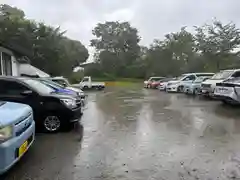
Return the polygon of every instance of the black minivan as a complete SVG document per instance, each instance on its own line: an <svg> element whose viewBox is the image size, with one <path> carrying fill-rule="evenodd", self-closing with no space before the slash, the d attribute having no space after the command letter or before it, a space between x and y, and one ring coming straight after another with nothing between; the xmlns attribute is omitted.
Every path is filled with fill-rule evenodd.
<svg viewBox="0 0 240 180"><path fill-rule="evenodd" d="M2 76L0 79L0 100L4 101L17 102L27 104L32 107L34 114L34 119L36 123L37 128L40 128L47 132L56 132L60 130L69 128L73 122L79 121L82 114L81 100L76 96L56 93L53 89L36 80L29 78L22 77L18 77Z"/></svg>

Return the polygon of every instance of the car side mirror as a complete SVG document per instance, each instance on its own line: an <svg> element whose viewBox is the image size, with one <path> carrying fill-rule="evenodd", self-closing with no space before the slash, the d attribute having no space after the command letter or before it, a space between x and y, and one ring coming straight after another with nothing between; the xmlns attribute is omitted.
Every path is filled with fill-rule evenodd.
<svg viewBox="0 0 240 180"><path fill-rule="evenodd" d="M67 87L67 83L66 85L65 81L62 85L65 87Z"/></svg>
<svg viewBox="0 0 240 180"><path fill-rule="evenodd" d="M33 95L33 91L29 90L24 90L26 91L21 92L21 95L28 96Z"/></svg>

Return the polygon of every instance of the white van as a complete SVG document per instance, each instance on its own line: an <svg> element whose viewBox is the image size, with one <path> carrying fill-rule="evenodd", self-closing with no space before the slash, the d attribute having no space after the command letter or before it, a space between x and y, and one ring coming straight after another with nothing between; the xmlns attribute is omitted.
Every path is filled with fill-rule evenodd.
<svg viewBox="0 0 240 180"><path fill-rule="evenodd" d="M217 83L221 83L227 80L234 78L240 77L240 69L232 69L228 70L222 70L214 75L213 77L203 82L201 86L201 94L207 96L214 96L214 92Z"/></svg>

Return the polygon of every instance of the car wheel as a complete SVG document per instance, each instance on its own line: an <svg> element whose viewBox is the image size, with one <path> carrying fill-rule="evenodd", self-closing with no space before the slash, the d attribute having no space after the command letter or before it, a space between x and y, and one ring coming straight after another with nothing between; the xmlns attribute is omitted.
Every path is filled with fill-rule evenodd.
<svg viewBox="0 0 240 180"><path fill-rule="evenodd" d="M224 100L221 100L224 105L228 105L231 104L227 101L223 99Z"/></svg>
<svg viewBox="0 0 240 180"><path fill-rule="evenodd" d="M183 86L179 86L177 89L178 92L183 92Z"/></svg>
<svg viewBox="0 0 240 180"><path fill-rule="evenodd" d="M61 121L59 117L55 115L51 114L49 115L48 115L44 118L43 125L44 131L51 133L54 133L59 131L61 127Z"/></svg>
<svg viewBox="0 0 240 180"><path fill-rule="evenodd" d="M192 94L193 95L195 96L197 94L197 90L195 89L193 89Z"/></svg>
<svg viewBox="0 0 240 180"><path fill-rule="evenodd" d="M99 86L98 85L97 90L102 90L102 88L103 87Z"/></svg>

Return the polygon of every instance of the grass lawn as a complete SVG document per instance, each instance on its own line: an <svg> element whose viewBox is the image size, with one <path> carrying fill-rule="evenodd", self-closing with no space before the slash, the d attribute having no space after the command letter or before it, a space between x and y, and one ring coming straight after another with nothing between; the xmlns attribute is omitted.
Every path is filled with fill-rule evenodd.
<svg viewBox="0 0 240 180"><path fill-rule="evenodd" d="M114 80L105 79L99 78L93 78L93 81L98 81L105 82L106 86L137 86L135 85L143 83L144 80L142 79L126 78L121 78Z"/></svg>

